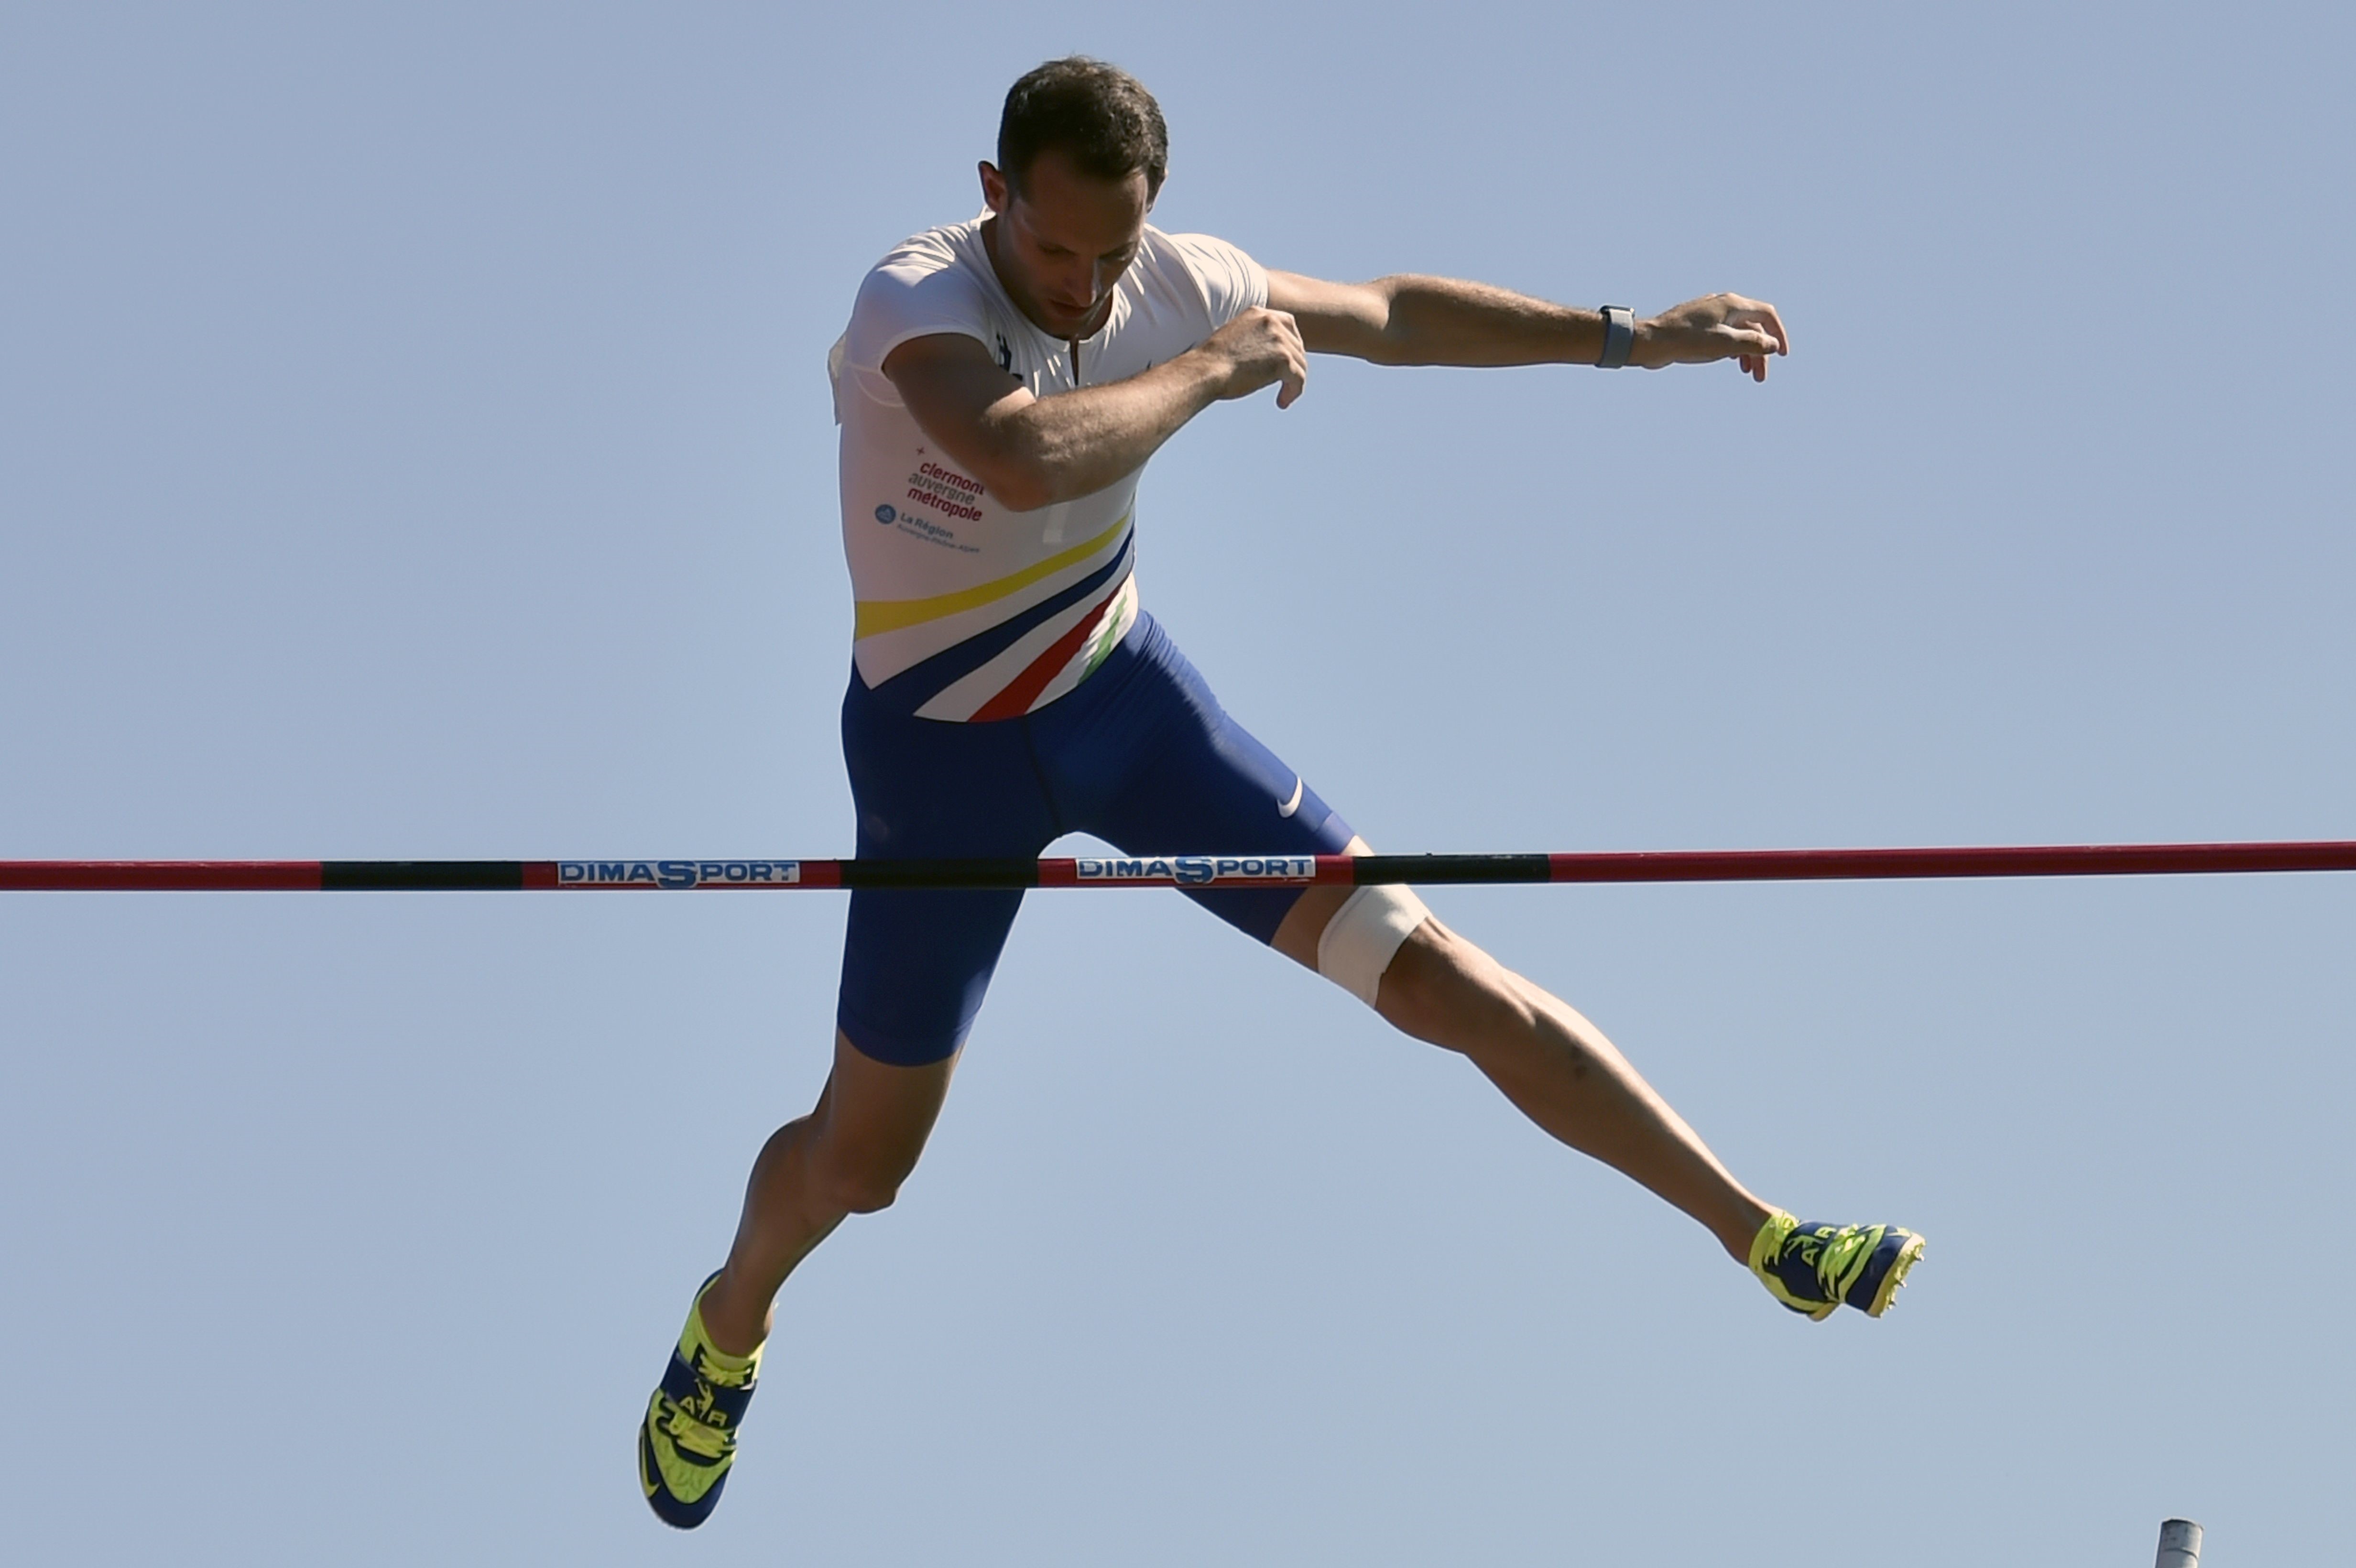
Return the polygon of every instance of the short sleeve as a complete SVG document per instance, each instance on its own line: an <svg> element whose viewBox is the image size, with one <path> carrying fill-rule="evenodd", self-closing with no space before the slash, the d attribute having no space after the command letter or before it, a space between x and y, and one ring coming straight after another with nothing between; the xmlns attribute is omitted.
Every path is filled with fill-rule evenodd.
<svg viewBox="0 0 2356 1568"><path fill-rule="evenodd" d="M1269 282L1264 268L1240 248L1215 237L1199 234L1173 234L1165 237L1172 249L1183 261L1204 291L1213 331L1227 324L1247 310L1266 305Z"/></svg>
<svg viewBox="0 0 2356 1568"><path fill-rule="evenodd" d="M903 245L873 268L862 283L843 344L847 369L880 372L884 359L901 344L916 337L938 334L960 334L988 342L990 332L987 301L974 281L956 265L943 265L944 258L926 253L937 248L919 240Z"/></svg>
<svg viewBox="0 0 2356 1568"><path fill-rule="evenodd" d="M988 345L991 336L990 304L978 283L958 262L956 252L938 231L931 231L905 240L868 272L860 288L847 329L829 351L828 368L838 423L843 418L846 385L894 407L900 400L881 368L892 350L914 337L943 334L964 334Z"/></svg>

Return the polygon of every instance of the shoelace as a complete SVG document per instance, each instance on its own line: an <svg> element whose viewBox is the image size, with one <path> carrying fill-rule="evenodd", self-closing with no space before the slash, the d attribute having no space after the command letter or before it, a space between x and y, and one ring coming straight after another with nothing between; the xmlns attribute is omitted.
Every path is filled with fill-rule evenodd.
<svg viewBox="0 0 2356 1568"><path fill-rule="evenodd" d="M1877 1227L1849 1226L1821 1241L1819 1253L1813 1261L1815 1271L1828 1300L1842 1301L1856 1283L1879 1238Z"/></svg>
<svg viewBox="0 0 2356 1568"><path fill-rule="evenodd" d="M708 1396L712 1390L722 1387L735 1389L745 1387L752 1381L753 1373L750 1369L733 1372L721 1369L702 1349L698 1348L693 1363L693 1371L698 1380L699 1390Z"/></svg>
<svg viewBox="0 0 2356 1568"><path fill-rule="evenodd" d="M699 1381L697 1394L686 1402L664 1401L665 1413L660 1424L680 1447L713 1461L724 1457L734 1446L734 1437L723 1427L714 1427L701 1418L711 1410L712 1392L709 1384Z"/></svg>

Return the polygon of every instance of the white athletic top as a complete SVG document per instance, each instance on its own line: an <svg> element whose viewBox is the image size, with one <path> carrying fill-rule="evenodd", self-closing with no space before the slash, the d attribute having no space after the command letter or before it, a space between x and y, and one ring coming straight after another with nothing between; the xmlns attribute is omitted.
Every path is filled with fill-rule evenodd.
<svg viewBox="0 0 2356 1568"><path fill-rule="evenodd" d="M856 603L854 664L871 689L895 681L910 712L940 720L988 720L1030 712L1072 690L1115 647L1135 621L1133 512L1139 469L1092 495L1026 512L1008 509L933 443L910 415L881 366L893 348L916 336L957 332L980 341L1038 398L1131 377L1197 346L1220 326L1267 300L1267 273L1243 251L1215 238L1145 230L1138 257L1117 282L1106 325L1076 347L1035 327L1008 298L986 253L979 218L916 234L891 251L863 280L848 328L829 355L841 439L842 533Z"/></svg>

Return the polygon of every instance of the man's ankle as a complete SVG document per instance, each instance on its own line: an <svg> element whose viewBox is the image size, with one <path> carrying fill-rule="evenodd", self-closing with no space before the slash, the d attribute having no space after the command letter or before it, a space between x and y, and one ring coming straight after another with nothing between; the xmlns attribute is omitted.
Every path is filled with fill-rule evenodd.
<svg viewBox="0 0 2356 1568"><path fill-rule="evenodd" d="M733 1357L749 1356L765 1342L767 1333L768 1310L766 1302L747 1311L730 1290L732 1276L724 1268L700 1297L696 1308L707 1339L714 1349Z"/></svg>
<svg viewBox="0 0 2356 1568"><path fill-rule="evenodd" d="M1748 1267L1759 1232L1781 1211L1746 1194L1740 1209L1729 1212L1721 1223L1711 1228L1724 1248L1735 1261Z"/></svg>

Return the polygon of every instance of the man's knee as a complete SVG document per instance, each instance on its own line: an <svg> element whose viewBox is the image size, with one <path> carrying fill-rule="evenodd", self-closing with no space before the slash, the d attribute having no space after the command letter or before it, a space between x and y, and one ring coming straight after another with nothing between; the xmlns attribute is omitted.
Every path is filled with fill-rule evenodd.
<svg viewBox="0 0 2356 1568"><path fill-rule="evenodd" d="M829 1152L816 1173L820 1195L827 1205L849 1213L873 1213L892 1206L916 1163L915 1156L900 1157L878 1151L834 1150Z"/></svg>
<svg viewBox="0 0 2356 1568"><path fill-rule="evenodd" d="M839 1212L869 1213L889 1207L918 1161L948 1090L956 1057L920 1064L900 1065L867 1056L838 1029L834 1069L812 1118L813 1136L806 1155L809 1188L822 1204Z"/></svg>
<svg viewBox="0 0 2356 1568"><path fill-rule="evenodd" d="M1316 943L1315 964L1318 972L1370 1006L1379 1007L1379 987L1401 946L1430 922L1429 910L1411 889L1396 885L1379 885L1356 888L1326 919Z"/></svg>
<svg viewBox="0 0 2356 1568"><path fill-rule="evenodd" d="M1480 947L1428 917L1399 947L1382 976L1376 1008L1389 1023L1419 1038L1448 1046L1463 1035L1465 1025L1488 1021L1488 1015L1510 1013L1526 1007L1503 966Z"/></svg>

